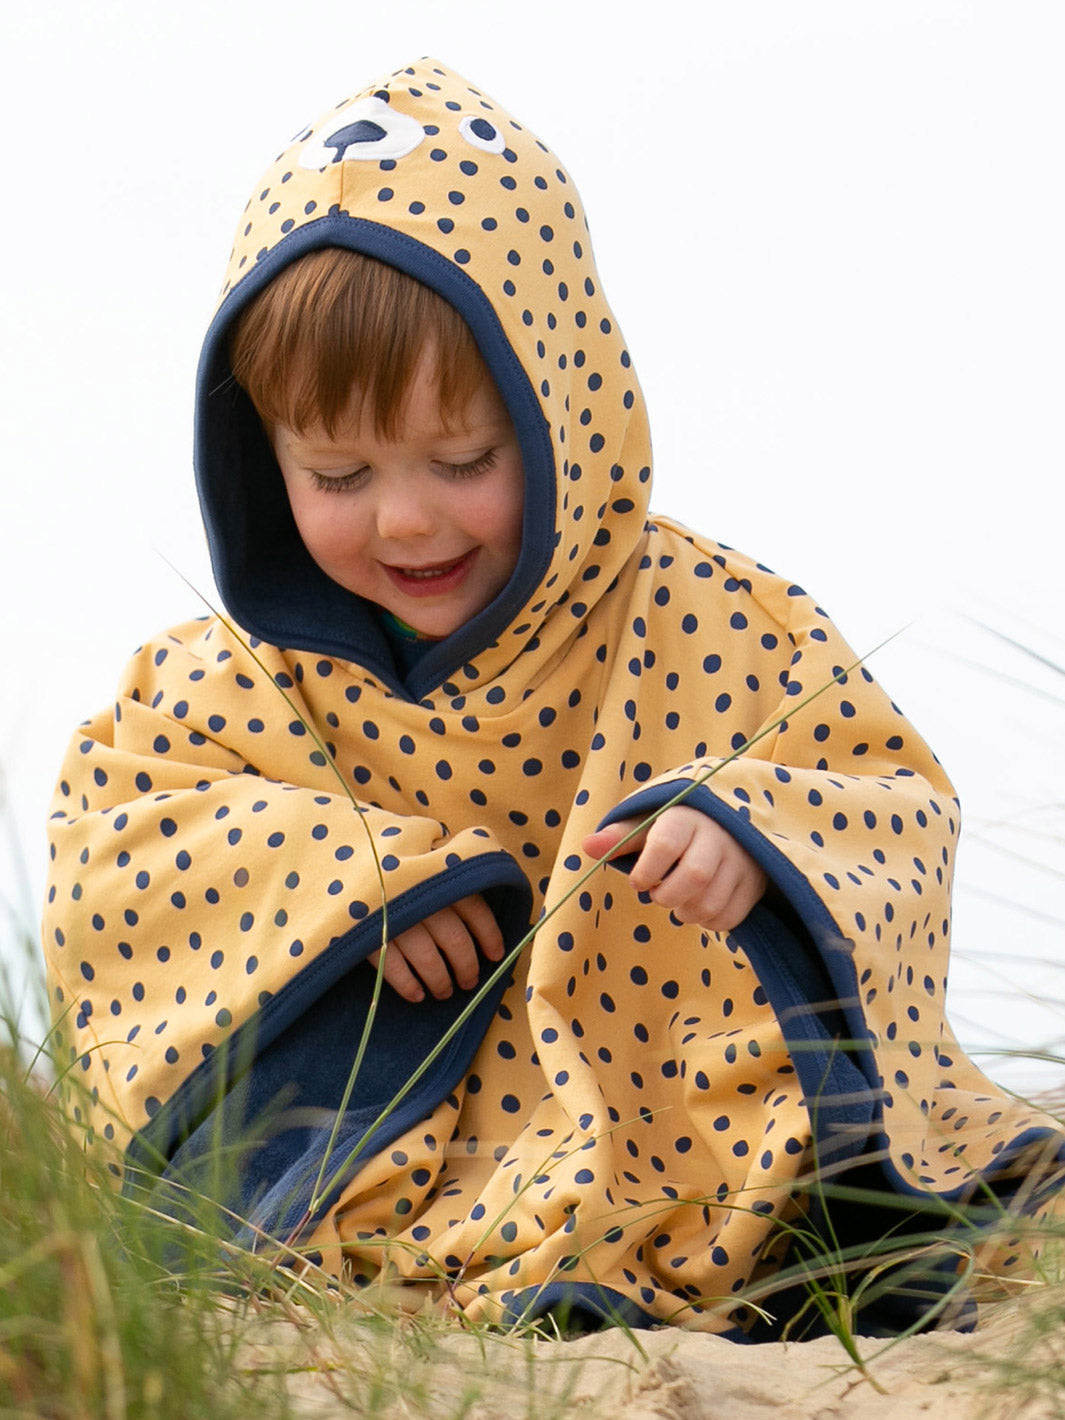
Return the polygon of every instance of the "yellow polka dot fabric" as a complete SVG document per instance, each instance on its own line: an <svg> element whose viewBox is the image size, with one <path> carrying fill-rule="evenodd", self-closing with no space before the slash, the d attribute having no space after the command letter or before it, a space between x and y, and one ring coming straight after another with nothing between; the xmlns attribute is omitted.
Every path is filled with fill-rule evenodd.
<svg viewBox="0 0 1065 1420"><path fill-rule="evenodd" d="M753 1319L739 1295L787 1256L787 1223L822 1208L810 1178L863 1178L895 1198L988 1204L1030 1186L1037 1207L1061 1142L1055 1124L999 1092L961 1052L943 1016L958 808L941 766L807 594L750 559L649 510L651 451L643 404L629 351L601 291L582 207L568 173L527 128L463 78L428 59L358 93L297 136L258 183L242 219L200 371L196 468L219 584L230 612L181 625L144 644L124 671L114 704L76 732L56 791L44 940L57 1029L87 1140L138 1171L173 1169L260 1121L237 1190L250 1221L355 1279L395 1281L495 1322L570 1298L606 1314L726 1332ZM527 505L521 558L510 583L487 610L399 676L370 608L317 573L296 536L268 445L228 371L224 335L243 303L298 254L343 245L390 261L439 289L468 319L522 440ZM580 847L601 822L659 810L678 795L722 824L766 870L771 888L747 921L727 936L682 923ZM483 991L413 1006L385 988L375 1008L369 955L391 934L471 892L484 892L504 928L511 959ZM373 1018L362 1066L348 1089L368 1013Z"/></svg>

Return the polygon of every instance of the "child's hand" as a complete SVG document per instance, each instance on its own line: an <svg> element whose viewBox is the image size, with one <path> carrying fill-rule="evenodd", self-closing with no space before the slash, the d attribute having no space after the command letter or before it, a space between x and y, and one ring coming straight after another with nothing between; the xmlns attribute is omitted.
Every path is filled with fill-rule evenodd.
<svg viewBox="0 0 1065 1420"><path fill-rule="evenodd" d="M764 893L768 877L731 835L701 811L677 804L660 815L647 832L625 844L622 854L639 853L628 879L636 891L647 891L655 903L672 911L683 923L696 923L712 931L727 932L742 922ZM613 856L611 851L640 821L630 818L585 837L582 847L587 855L597 858Z"/></svg>
<svg viewBox="0 0 1065 1420"><path fill-rule="evenodd" d="M498 962L504 955L504 942L494 915L481 895L474 894L438 911L390 940L383 970L385 980L408 1002L424 1001L426 988L436 999L444 1000L452 995L455 982L462 989L472 989L479 980L478 948L491 961ZM380 950L369 957L370 964L376 968L381 955Z"/></svg>

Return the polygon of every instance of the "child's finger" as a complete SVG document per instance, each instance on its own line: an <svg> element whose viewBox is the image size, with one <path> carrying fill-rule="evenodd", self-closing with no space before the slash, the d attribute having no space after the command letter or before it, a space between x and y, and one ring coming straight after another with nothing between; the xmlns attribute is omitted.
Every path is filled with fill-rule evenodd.
<svg viewBox="0 0 1065 1420"><path fill-rule="evenodd" d="M481 894L473 894L456 902L453 907L454 912L460 917L480 951L491 961L500 961L504 953L504 940L494 914Z"/></svg>
<svg viewBox="0 0 1065 1420"><path fill-rule="evenodd" d="M691 842L694 830L692 821L681 814L664 814L653 824L647 834L645 843L630 873L630 883L639 891L650 891L662 883L681 860ZM673 884L670 896L681 901L709 884L717 864L701 861L694 864L684 864L685 876Z"/></svg>
<svg viewBox="0 0 1065 1420"><path fill-rule="evenodd" d="M582 849L585 855L593 859L608 859L624 837L640 822L636 819L628 819L607 826L585 837L582 842ZM625 854L638 852L644 840L644 836L640 835L627 842L622 850Z"/></svg>
<svg viewBox="0 0 1065 1420"><path fill-rule="evenodd" d="M454 985L447 963L441 954L435 932L429 926L431 918L400 934L390 943L390 955L398 951L410 969L433 996L439 1000L447 999L453 994Z"/></svg>
<svg viewBox="0 0 1065 1420"><path fill-rule="evenodd" d="M659 856L648 865L648 871L659 869L671 858L672 862L656 883L648 884L656 903L677 911L686 920L705 920L725 906L738 884L743 868L743 859L727 851L730 841L716 832L689 835L690 825L680 819L667 825L664 818L661 844L653 843L650 835L645 857L653 847L660 849Z"/></svg>
<svg viewBox="0 0 1065 1420"><path fill-rule="evenodd" d="M469 990L476 985L480 970L477 957L477 946L465 922L451 906L427 917L420 926L429 936L433 945L434 983L422 977L439 1000L451 994L451 980L446 991L435 989L436 969L447 977L449 965L451 975L462 990ZM420 963L413 962L421 974ZM412 956L407 952L408 961Z"/></svg>
<svg viewBox="0 0 1065 1420"><path fill-rule="evenodd" d="M741 868L725 859L711 871L699 865L689 865L685 861L653 891L653 897L656 903L671 910L682 922L697 922L714 930L720 930L720 924L730 917L730 908L741 881Z"/></svg>
<svg viewBox="0 0 1065 1420"><path fill-rule="evenodd" d="M418 1003L425 999L425 991L406 963L400 950L391 943L385 959L384 976L386 983L404 999L412 1003ZM369 965L376 970L382 953L378 950L368 958Z"/></svg>
<svg viewBox="0 0 1065 1420"><path fill-rule="evenodd" d="M665 900L674 878L668 879L653 895L656 902L669 908L682 923L697 923L711 931L728 932L744 921L764 893L767 879L764 872L753 863L739 859L733 861L726 855L719 870L706 890L675 902Z"/></svg>

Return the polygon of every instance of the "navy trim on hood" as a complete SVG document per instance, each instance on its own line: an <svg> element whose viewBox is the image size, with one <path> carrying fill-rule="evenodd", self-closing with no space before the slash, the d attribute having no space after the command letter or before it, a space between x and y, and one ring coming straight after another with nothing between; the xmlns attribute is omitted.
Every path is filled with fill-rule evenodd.
<svg viewBox="0 0 1065 1420"><path fill-rule="evenodd" d="M430 247L378 223L334 212L302 227L262 257L219 308L206 337L197 377L196 476L215 577L223 602L240 627L271 644L357 661L405 696L416 700L493 642L526 603L547 570L553 549L556 493L555 458L549 429L527 374L515 354L485 293L467 274ZM425 655L403 685L387 642L366 602L332 580L316 565L299 537L273 451L249 398L232 379L226 337L237 314L285 267L309 252L329 247L356 251L387 263L438 291L467 321L516 427L525 473L525 509L521 555L510 581L491 605Z"/></svg>

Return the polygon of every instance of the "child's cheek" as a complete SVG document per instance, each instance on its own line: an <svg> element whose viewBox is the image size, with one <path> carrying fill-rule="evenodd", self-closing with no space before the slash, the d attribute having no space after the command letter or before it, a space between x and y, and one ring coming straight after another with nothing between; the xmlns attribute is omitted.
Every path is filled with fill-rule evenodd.
<svg viewBox="0 0 1065 1420"><path fill-rule="evenodd" d="M360 521L346 504L342 494L324 494L313 505L294 508L294 515L301 538L315 562L332 577L351 575L364 560L363 547L364 538L360 530Z"/></svg>
<svg viewBox="0 0 1065 1420"><path fill-rule="evenodd" d="M515 467L498 471L498 475L470 492L463 511L462 519L468 531L479 540L483 540L502 558L516 559L521 544L524 495L520 464L515 461Z"/></svg>
<svg viewBox="0 0 1065 1420"><path fill-rule="evenodd" d="M339 554L354 547L359 540L358 534L359 520L351 506L350 499L344 494L324 493L297 518L297 524L305 541L312 542L324 552Z"/></svg>

